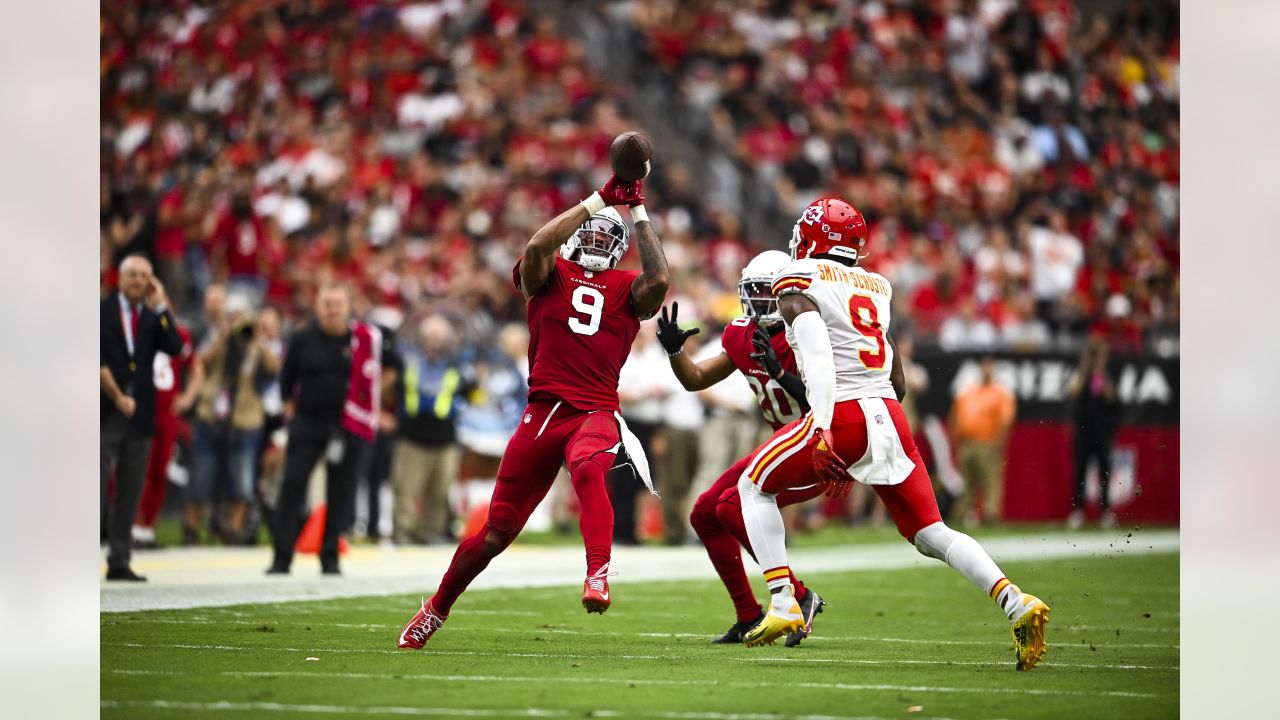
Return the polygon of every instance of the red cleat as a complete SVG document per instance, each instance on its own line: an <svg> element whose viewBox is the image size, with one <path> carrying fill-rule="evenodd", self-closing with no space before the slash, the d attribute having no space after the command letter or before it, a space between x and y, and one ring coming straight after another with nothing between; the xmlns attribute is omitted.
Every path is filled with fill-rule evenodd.
<svg viewBox="0 0 1280 720"><path fill-rule="evenodd" d="M610 607L610 592L607 578L617 573L609 573L609 564L605 563L596 573L587 577L584 583L584 591L582 601L583 606L588 613L598 613L602 614Z"/></svg>
<svg viewBox="0 0 1280 720"><path fill-rule="evenodd" d="M422 649L430 638L443 624L447 617L438 615L430 605L424 600L421 608L403 629L397 643L398 647L404 649Z"/></svg>

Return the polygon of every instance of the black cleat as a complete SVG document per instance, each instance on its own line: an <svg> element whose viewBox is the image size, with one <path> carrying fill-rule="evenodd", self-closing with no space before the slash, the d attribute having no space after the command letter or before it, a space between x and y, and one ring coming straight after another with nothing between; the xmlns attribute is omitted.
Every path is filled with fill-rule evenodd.
<svg viewBox="0 0 1280 720"><path fill-rule="evenodd" d="M110 581L145 582L147 578L136 573L129 567L121 567L109 568L106 574L106 579Z"/></svg>
<svg viewBox="0 0 1280 720"><path fill-rule="evenodd" d="M795 647L812 632L812 624L815 616L822 612L826 603L816 592L811 589L806 588L806 594L799 602L804 617L805 625L801 630L788 634L785 643L785 647Z"/></svg>
<svg viewBox="0 0 1280 720"><path fill-rule="evenodd" d="M738 622L732 625L724 635L711 641L714 644L741 644L746 633L758 624L764 618L764 614L762 613L750 621Z"/></svg>

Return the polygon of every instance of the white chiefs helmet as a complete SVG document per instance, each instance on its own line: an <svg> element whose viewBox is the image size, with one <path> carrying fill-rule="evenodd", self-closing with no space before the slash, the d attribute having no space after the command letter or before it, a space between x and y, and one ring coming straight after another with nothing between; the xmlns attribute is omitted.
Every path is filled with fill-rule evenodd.
<svg viewBox="0 0 1280 720"><path fill-rule="evenodd" d="M739 287L739 295L743 310L746 315L753 318L762 326L775 325L782 320L778 307L777 298L772 295L771 287L775 274L792 261L787 253L775 250L768 250L754 257L742 271Z"/></svg>
<svg viewBox="0 0 1280 720"><path fill-rule="evenodd" d="M614 207L607 207L593 215L561 246L560 253L563 258L579 265L588 271L601 271L615 267L627 250L629 231L619 212Z"/></svg>

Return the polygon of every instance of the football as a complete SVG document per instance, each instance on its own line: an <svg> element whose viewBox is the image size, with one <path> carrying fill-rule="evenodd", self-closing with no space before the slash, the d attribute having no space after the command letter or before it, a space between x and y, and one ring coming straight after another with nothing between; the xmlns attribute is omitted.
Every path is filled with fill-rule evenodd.
<svg viewBox="0 0 1280 720"><path fill-rule="evenodd" d="M646 178L651 169L652 149L650 141L642 133L632 131L618 135L613 142L610 151L610 157L612 169L620 179L629 182Z"/></svg>

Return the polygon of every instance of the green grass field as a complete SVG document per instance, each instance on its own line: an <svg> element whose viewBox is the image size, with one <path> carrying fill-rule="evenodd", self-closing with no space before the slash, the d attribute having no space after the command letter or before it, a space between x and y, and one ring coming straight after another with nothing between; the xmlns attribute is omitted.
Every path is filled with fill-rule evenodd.
<svg viewBox="0 0 1280 720"><path fill-rule="evenodd" d="M462 597L445 627L422 652L397 651L393 644L402 624L415 609L419 598L402 596L102 615L101 625L102 715L113 718L422 715L444 717L646 717L715 720L780 717L1145 718L1178 715L1179 613L1177 554L1125 555L1005 564L1011 577L1052 604L1048 657L1034 672L1015 673L1007 624L991 602L946 567L822 574L807 579L830 603L800 648L713 646L706 641L733 621L727 598L716 581L614 585L614 607L604 616L585 616L576 587L475 591Z"/></svg>

